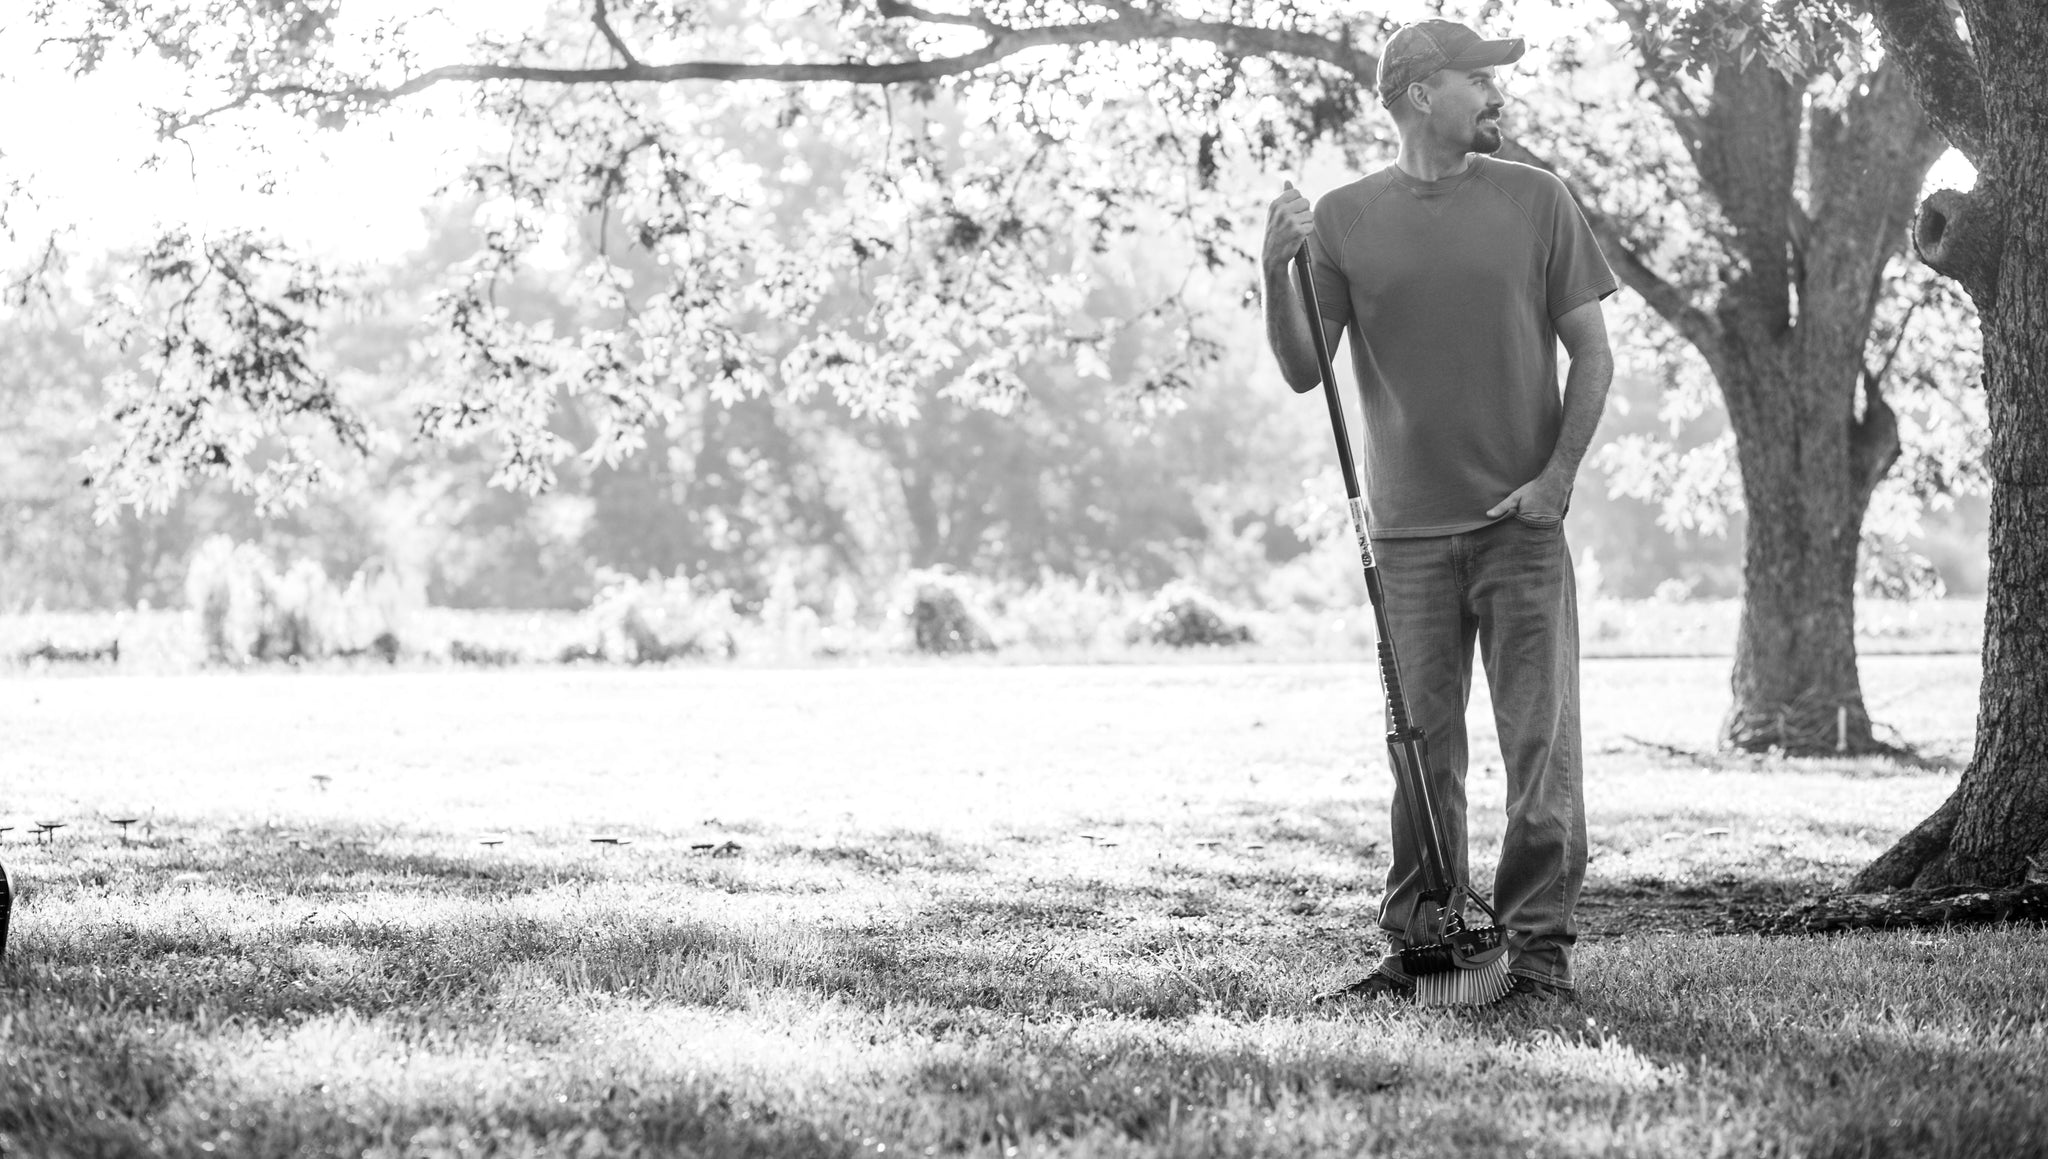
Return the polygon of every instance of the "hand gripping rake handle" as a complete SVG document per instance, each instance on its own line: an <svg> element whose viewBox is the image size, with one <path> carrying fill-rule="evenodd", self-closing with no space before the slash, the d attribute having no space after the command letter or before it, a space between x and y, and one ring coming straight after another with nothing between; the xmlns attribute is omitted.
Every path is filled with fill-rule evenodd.
<svg viewBox="0 0 2048 1159"><path fill-rule="evenodd" d="M1314 283L1308 244L1304 242L1295 256L1294 263L1335 440L1352 526L1359 546L1367 590L1376 625L1377 653L1389 724L1388 743L1397 780L1414 806L1407 818L1420 855L1424 895L1440 906L1449 904L1452 885L1438 807L1425 772L1427 760L1426 735L1410 720L1380 575L1371 544L1363 500Z"/></svg>

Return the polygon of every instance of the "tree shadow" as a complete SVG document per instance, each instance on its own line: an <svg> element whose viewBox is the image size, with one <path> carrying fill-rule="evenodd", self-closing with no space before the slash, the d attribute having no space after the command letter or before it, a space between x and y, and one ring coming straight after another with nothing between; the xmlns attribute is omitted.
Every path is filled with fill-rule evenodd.
<svg viewBox="0 0 2048 1159"><path fill-rule="evenodd" d="M1315 974L1355 961L1357 932L1322 928L1274 906L1301 877L1226 856L1136 875L1139 888L1090 876L1086 866L1033 882L991 880L972 844L907 833L856 845L821 845L816 859L872 885L916 878L917 902L856 915L821 907L778 919L694 915L672 903L723 891L713 879L668 878L674 896L612 899L596 910L509 906L617 880L620 867L593 859L569 872L545 859L481 869L471 857L370 851L277 855L302 868L346 861L361 886L473 908L428 920L323 918L271 927L142 929L115 923L27 942L0 986L46 1021L0 1082L0 1135L63 1152L140 1153L169 1108L202 1095L206 1078L162 1031L232 1024L270 1034L331 1017L389 1021L407 1035L483 1036L546 1056L594 1009L701 1010L744 1020L768 1002L847 1010L910 1039L915 1059L876 1089L793 1104L706 1073L611 1091L565 1077L565 1105L525 1102L480 1116L475 1100L425 1098L375 1114L316 1091L219 1125L242 1154L361 1150L423 1131L451 1152L470 1134L655 1152L841 1156L907 1140L955 1151L1097 1138L1108 1148L1195 1140L1230 1115L1275 1118L1283 1108L1326 1106L1371 1118L1392 1102L1473 1087L1535 1113L1563 1096L1571 1112L1692 1115L1687 1093L1586 1067L1558 1097L1533 1061L1550 1051L1609 1067L1641 1057L1662 1075L1782 1073L1782 1093L1742 1112L1813 1154L1969 1154L2019 1153L2044 1129L2043 1110L2024 1104L2013 1064L1925 1027L1857 1036L1752 1018L1740 1002L1701 1006L1595 996L1566 1014L1485 1011L1402 1027L1414 1014L1312 1008ZM1715 932L1739 904L1774 905L1801 883L1766 880L1662 889L1597 880L1587 890L1588 910L1627 912L1626 930L1640 929L1646 910L1678 932ZM1512 1149L1519 1130L1508 1117L1460 1127L1475 1151ZM1929 1074L1978 1093L1962 1101L1930 1093ZM1460 1054L1433 1061L1422 1043L1447 1032ZM1212 898L1204 913L1173 912L1189 890ZM1703 983L1738 996L1748 980L1730 976ZM281 880L279 897L329 897ZM201 1126L172 1117L173 1130L198 1139ZM1608 1028L1573 1029L1583 1014Z"/></svg>

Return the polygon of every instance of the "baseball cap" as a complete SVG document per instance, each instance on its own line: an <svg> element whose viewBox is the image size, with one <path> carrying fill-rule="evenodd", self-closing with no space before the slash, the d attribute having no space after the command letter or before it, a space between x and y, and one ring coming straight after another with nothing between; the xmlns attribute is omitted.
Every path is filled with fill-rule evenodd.
<svg viewBox="0 0 2048 1159"><path fill-rule="evenodd" d="M1473 69L1508 64L1520 59L1527 49L1522 38L1487 40L1465 25L1439 18L1403 25L1389 38L1380 56L1377 85L1383 105L1391 107L1409 86L1445 68Z"/></svg>

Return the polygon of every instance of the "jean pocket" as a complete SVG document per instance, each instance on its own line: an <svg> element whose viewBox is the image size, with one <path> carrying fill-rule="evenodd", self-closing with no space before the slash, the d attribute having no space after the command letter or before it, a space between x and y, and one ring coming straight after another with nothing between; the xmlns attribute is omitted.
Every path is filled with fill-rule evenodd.
<svg viewBox="0 0 2048 1159"><path fill-rule="evenodd" d="M1517 510L1513 517L1518 521L1529 527L1541 530L1554 530L1560 528L1563 518L1562 514L1545 516L1526 514Z"/></svg>

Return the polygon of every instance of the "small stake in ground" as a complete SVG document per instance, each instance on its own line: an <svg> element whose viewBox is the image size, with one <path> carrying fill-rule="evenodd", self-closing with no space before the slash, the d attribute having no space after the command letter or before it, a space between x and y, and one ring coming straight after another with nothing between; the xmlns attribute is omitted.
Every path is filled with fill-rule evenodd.
<svg viewBox="0 0 2048 1159"><path fill-rule="evenodd" d="M59 822L36 822L38 844L53 844L55 830L65 827L67 823Z"/></svg>
<svg viewBox="0 0 2048 1159"><path fill-rule="evenodd" d="M4 843L4 833L14 830L15 826L8 825L10 826L0 826L0 843Z"/></svg>
<svg viewBox="0 0 2048 1159"><path fill-rule="evenodd" d="M110 818L109 822L120 828L121 832L122 842L125 845L129 843L128 827L140 819L131 817L129 818Z"/></svg>

